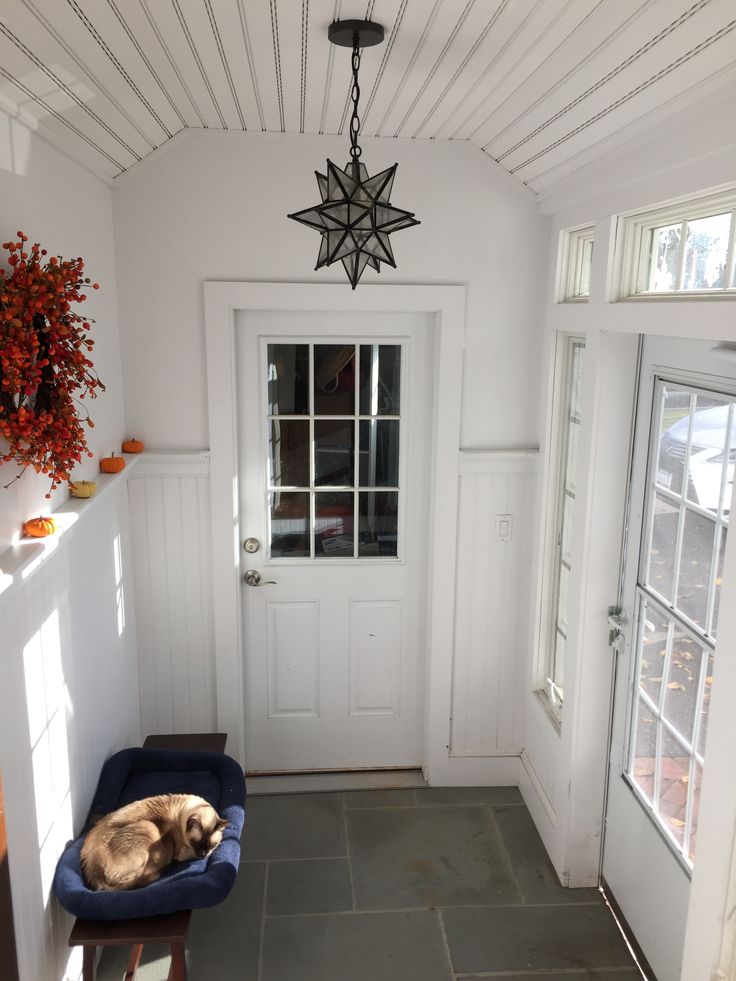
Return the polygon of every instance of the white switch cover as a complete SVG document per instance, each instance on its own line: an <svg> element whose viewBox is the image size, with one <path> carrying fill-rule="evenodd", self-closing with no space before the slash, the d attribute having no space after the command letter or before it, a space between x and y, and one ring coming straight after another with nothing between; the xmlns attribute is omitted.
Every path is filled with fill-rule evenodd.
<svg viewBox="0 0 736 981"><path fill-rule="evenodd" d="M509 514L498 514L495 516L496 528L496 541L504 543L512 540L513 515Z"/></svg>

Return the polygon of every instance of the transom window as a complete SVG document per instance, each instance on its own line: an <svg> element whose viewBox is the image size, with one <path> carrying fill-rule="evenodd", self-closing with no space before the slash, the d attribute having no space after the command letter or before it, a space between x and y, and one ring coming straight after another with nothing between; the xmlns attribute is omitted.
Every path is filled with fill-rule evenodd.
<svg viewBox="0 0 736 981"><path fill-rule="evenodd" d="M728 529L736 452L735 399L728 395L659 380L656 387L650 469L645 500L644 545L638 583L637 691L629 750L628 774L636 789L686 863L692 865L695 854L701 781L718 624L721 580Z"/></svg>
<svg viewBox="0 0 736 981"><path fill-rule="evenodd" d="M559 299L564 302L587 301L590 295L595 226L591 225L565 231L563 235L561 253L562 259L560 273Z"/></svg>
<svg viewBox="0 0 736 981"><path fill-rule="evenodd" d="M736 191L624 218L624 281L622 295L643 297L697 295L728 295L736 291Z"/></svg>
<svg viewBox="0 0 736 981"><path fill-rule="evenodd" d="M399 517L402 344L280 343L267 345L268 415L268 463L269 557L299 559L398 557Z"/></svg>

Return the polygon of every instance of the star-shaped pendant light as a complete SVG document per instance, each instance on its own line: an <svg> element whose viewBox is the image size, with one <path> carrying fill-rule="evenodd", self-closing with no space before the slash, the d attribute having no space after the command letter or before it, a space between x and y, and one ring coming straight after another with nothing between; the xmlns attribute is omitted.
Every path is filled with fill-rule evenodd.
<svg viewBox="0 0 736 981"><path fill-rule="evenodd" d="M366 166L360 160L358 103L360 94L358 79L361 47L383 41L383 27L367 21L336 21L329 28L329 38L333 43L353 47L353 113L350 124L351 160L343 170L328 159L326 175L315 172L322 203L287 216L321 232L321 240L316 270L341 260L354 290L367 265L379 272L382 261L396 267L389 236L395 231L419 224L413 213L393 206L389 200L398 163L369 178Z"/></svg>

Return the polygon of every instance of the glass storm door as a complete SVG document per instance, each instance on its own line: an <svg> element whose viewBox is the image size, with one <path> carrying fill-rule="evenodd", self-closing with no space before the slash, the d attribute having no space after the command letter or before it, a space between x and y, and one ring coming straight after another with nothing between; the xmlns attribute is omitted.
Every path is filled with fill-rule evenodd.
<svg viewBox="0 0 736 981"><path fill-rule="evenodd" d="M246 764L250 772L293 772L313 770L414 766L421 764L425 599L424 582L427 548L431 325L419 315L264 314L242 314L237 330L241 465L241 529L251 551L242 550L245 666Z"/></svg>
<svg viewBox="0 0 736 981"><path fill-rule="evenodd" d="M679 980L692 869L697 859L699 797L706 747L709 702L718 671L718 621L721 576L729 525L736 454L736 382L732 364L712 359L705 343L655 338L645 341L632 474L628 542L623 586L625 636L618 662L603 874L659 981Z"/></svg>

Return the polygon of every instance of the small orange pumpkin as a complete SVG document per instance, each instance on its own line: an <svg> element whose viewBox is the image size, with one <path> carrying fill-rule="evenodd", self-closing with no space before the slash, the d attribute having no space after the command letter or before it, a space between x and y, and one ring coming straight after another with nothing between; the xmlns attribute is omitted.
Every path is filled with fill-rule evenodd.
<svg viewBox="0 0 736 981"><path fill-rule="evenodd" d="M145 447L143 442L135 437L131 437L122 443L122 448L123 452L133 454L138 454L143 452Z"/></svg>
<svg viewBox="0 0 736 981"><path fill-rule="evenodd" d="M52 518L46 517L37 517L24 523L23 528L24 533L29 537L38 538L46 537L55 533L57 529L56 523Z"/></svg>
<svg viewBox="0 0 736 981"><path fill-rule="evenodd" d="M116 456L113 452L110 457L105 457L100 459L100 468L103 473L119 473L125 466L125 462L124 458Z"/></svg>

